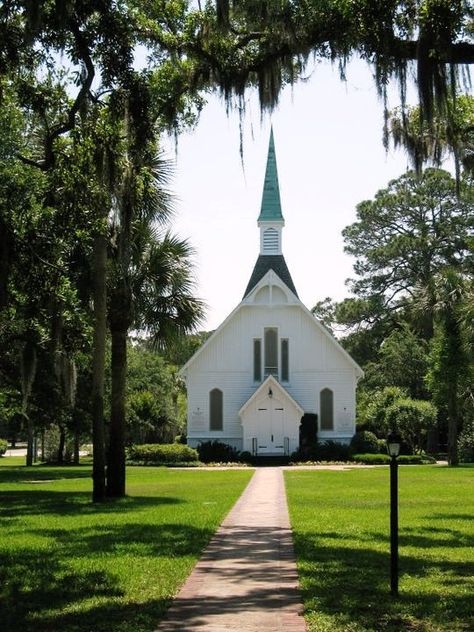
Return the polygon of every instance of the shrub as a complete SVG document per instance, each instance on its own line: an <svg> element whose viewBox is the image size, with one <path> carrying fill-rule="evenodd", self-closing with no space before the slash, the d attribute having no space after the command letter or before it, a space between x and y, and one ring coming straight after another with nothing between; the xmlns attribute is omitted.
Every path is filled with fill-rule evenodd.
<svg viewBox="0 0 474 632"><path fill-rule="evenodd" d="M470 463L474 463L474 422L472 421L466 424L458 439L458 444L459 458L460 462Z"/></svg>
<svg viewBox="0 0 474 632"><path fill-rule="evenodd" d="M4 439L0 439L0 457L4 455L6 452L8 445L7 440Z"/></svg>
<svg viewBox="0 0 474 632"><path fill-rule="evenodd" d="M134 445L128 448L127 455L130 461L147 464L164 464L194 462L198 461L198 451L183 444L143 444L141 445Z"/></svg>
<svg viewBox="0 0 474 632"><path fill-rule="evenodd" d="M252 455L249 451L244 451L239 454L239 461L243 463L247 463L251 462L253 458Z"/></svg>
<svg viewBox="0 0 474 632"><path fill-rule="evenodd" d="M365 454L354 454L352 457L353 460L359 463L374 465L377 464L386 464L390 463L390 458L388 454L376 454L369 453ZM397 459L398 463L402 465L408 465L429 464L437 462L434 458L426 455L400 455Z"/></svg>
<svg viewBox="0 0 474 632"><path fill-rule="evenodd" d="M299 430L299 446L298 453L302 459L309 458L313 450L317 444L317 424L318 416L314 413L305 413L301 419Z"/></svg>
<svg viewBox="0 0 474 632"><path fill-rule="evenodd" d="M432 456L418 454L416 455L400 455L397 459L399 464L411 465L420 464L431 464L436 462L436 458L435 460Z"/></svg>
<svg viewBox="0 0 474 632"><path fill-rule="evenodd" d="M390 457L386 454L377 454L370 453L366 454L352 454L352 460L356 462L370 465L375 464L388 464L390 461Z"/></svg>
<svg viewBox="0 0 474 632"><path fill-rule="evenodd" d="M328 440L323 442L318 443L310 448L303 451L300 449L291 455L291 459L295 462L298 461L302 462L307 461L315 462L322 461L345 461L349 460L349 446L333 441Z"/></svg>
<svg viewBox="0 0 474 632"><path fill-rule="evenodd" d="M203 463L216 462L222 463L235 461L239 461L239 451L227 444L215 440L202 443L198 445L197 449L199 456L199 458Z"/></svg>
<svg viewBox="0 0 474 632"><path fill-rule="evenodd" d="M319 457L319 460L326 461L344 461L349 460L349 446L344 444L329 440L317 444L317 453Z"/></svg>
<svg viewBox="0 0 474 632"><path fill-rule="evenodd" d="M380 453L380 448L379 441L374 433L366 430L357 432L353 437L350 443L350 453L369 454L376 454Z"/></svg>

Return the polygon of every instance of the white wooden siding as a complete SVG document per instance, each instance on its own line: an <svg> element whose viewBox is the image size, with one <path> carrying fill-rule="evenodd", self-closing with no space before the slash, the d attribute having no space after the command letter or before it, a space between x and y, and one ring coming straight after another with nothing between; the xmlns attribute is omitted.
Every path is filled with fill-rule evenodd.
<svg viewBox="0 0 474 632"><path fill-rule="evenodd" d="M188 437L193 441L213 439L239 441L242 436L242 427L238 412L259 386L253 379L253 339L258 338L264 339L264 328L277 327L279 339L286 337L289 341L289 382L282 385L305 412L314 412L320 415L319 404L319 394L324 387L334 391L334 430L318 434L322 438L335 438L347 441L355 432L355 406L356 366L329 336L315 324L312 317L301 304L281 301L280 305L256 304L243 304L187 366L185 372L188 395ZM224 425L222 431L209 431L209 392L214 388L222 389L224 399ZM270 300L271 290L258 296Z"/></svg>

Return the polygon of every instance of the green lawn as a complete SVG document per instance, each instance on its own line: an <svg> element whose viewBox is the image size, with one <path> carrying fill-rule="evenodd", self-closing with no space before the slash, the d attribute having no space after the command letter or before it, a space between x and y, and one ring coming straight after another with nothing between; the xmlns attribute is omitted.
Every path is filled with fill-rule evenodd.
<svg viewBox="0 0 474 632"><path fill-rule="evenodd" d="M177 589L185 579L202 550L251 477L253 470L211 471L177 471L159 468L128 468L128 498L95 507L90 501L91 490L90 467L53 467L37 466L29 468L8 465L9 459L0 459L0 628L4 632L148 632L154 629Z"/></svg>
<svg viewBox="0 0 474 632"><path fill-rule="evenodd" d="M389 594L389 469L383 468L342 471L286 471L287 488L306 617L311 632L435 632L473 632L474 625L474 469L466 467L404 466L400 468L400 599L395 601Z"/></svg>

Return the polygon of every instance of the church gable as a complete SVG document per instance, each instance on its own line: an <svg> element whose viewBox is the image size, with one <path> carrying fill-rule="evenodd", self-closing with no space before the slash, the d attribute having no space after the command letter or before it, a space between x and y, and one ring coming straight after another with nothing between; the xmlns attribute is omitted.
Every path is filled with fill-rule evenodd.
<svg viewBox="0 0 474 632"><path fill-rule="evenodd" d="M260 255L257 260L248 284L244 294L244 298L248 296L250 293L266 274L272 269L291 291L296 297L298 295L290 273L283 255Z"/></svg>

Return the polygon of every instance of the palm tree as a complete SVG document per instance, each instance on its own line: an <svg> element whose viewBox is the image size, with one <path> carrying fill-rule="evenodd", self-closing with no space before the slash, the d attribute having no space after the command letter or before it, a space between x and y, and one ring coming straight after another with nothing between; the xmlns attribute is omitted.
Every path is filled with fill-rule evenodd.
<svg viewBox="0 0 474 632"><path fill-rule="evenodd" d="M435 302L432 306L435 318L435 334L432 344L431 367L428 373L428 384L438 404L446 410L448 426L448 444L447 448L449 465L459 465L457 443L459 429L461 421L461 404L463 383L469 366L469 354L466 348L466 314L472 311L467 309L469 294L472 298L472 283L456 270L450 268L445 270L433 279L431 296L435 298Z"/></svg>
<svg viewBox="0 0 474 632"><path fill-rule="evenodd" d="M171 166L158 155L138 155L131 152L124 170L124 178L117 196L117 203L112 224L112 269L109 296L109 322L111 334L111 366L112 384L110 430L107 472L107 495L111 497L125 496L125 445L126 423L125 407L126 391L127 339L131 328L146 332L157 342L164 343L178 333L189 332L199 323L203 312L203 304L192 295L193 283L192 265L190 259L192 251L188 243L167 232L162 234L162 226L168 222L172 212L171 197L164 187L168 182Z"/></svg>

